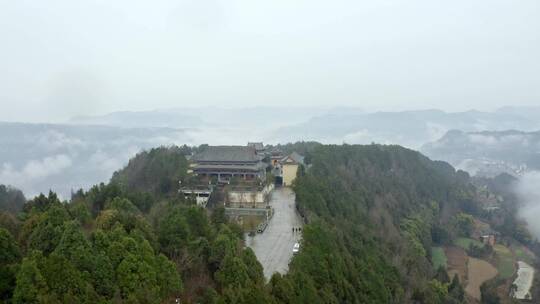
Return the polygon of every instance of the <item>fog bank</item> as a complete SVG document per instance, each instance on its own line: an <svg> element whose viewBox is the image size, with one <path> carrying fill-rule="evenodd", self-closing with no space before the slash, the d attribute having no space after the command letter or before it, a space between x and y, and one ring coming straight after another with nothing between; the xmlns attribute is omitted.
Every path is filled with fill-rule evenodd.
<svg viewBox="0 0 540 304"><path fill-rule="evenodd" d="M520 180L515 189L521 203L518 215L528 222L528 227L533 236L540 239L540 172L536 171L534 172L526 173Z"/></svg>

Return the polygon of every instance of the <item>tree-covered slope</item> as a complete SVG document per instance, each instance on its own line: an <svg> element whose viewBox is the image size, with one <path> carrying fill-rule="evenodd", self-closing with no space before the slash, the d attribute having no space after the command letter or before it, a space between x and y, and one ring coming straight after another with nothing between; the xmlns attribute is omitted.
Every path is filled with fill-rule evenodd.
<svg viewBox="0 0 540 304"><path fill-rule="evenodd" d="M321 146L313 152L312 167L302 176L298 178L295 187L299 209L310 222L305 228L304 246L301 254L293 260L290 277L303 275L318 292L319 299L336 303L403 303L415 300L427 303L440 303L457 300L448 295L451 290L440 282L431 279L434 275L429 261L433 229L444 224L459 210L474 204L471 200L472 194L467 175L454 169L445 163L430 161L419 153L396 146Z"/></svg>
<svg viewBox="0 0 540 304"><path fill-rule="evenodd" d="M177 190L179 181L186 176L187 168L187 161L185 157L186 150L181 147L172 146L174 147L161 147L141 152L131 159L126 167L114 173L111 182L116 183L128 190L132 192L147 192L159 195L169 194Z"/></svg>
<svg viewBox="0 0 540 304"><path fill-rule="evenodd" d="M272 302L270 294L265 291L262 269L253 252L242 245L242 233L238 227L227 222L223 209L214 210L210 215L203 209L172 195L173 189L161 191L149 177L162 177L171 182L186 172L186 160L176 147L156 149L142 154L122 172L128 185L114 180L110 183L97 185L86 191L81 190L74 194L70 202L61 202L55 194L40 195L27 202L18 217L20 221L4 217L0 223L0 302L15 303L174 303L176 297L187 303L260 303Z"/></svg>
<svg viewBox="0 0 540 304"><path fill-rule="evenodd" d="M160 201L147 213L141 212L115 184L96 186L88 192L80 194L70 203L60 202L53 192L47 196L41 195L28 202L20 215L22 222L21 231L12 232L0 226L0 302L19 303L173 303L177 297L189 303L261 303L271 302L271 297L265 290L262 269L251 250L243 247L241 230L233 225L228 225L222 209L215 210L210 218L204 209L191 205L181 200ZM102 198L106 201L102 207L96 208ZM92 208L98 212L93 216Z"/></svg>
<svg viewBox="0 0 540 304"><path fill-rule="evenodd" d="M265 283L261 266L252 251L244 246L243 235L238 226L228 223L223 208L206 211L176 196L172 184L185 177L187 164L180 148L159 148L140 154L112 178L111 183L98 185L87 191L78 191L69 202L60 202L54 193L38 196L27 203L10 229L0 221L0 300L16 303L42 302L55 303L168 303L178 297L186 303L461 303L464 294L459 284L438 279L430 264L432 243L454 233L450 227L462 211L474 208L468 175L458 172L445 163L431 161L416 152L395 146L328 146L310 145L311 167L301 170L295 186L298 208L305 218L301 251L292 259L289 273L282 275L276 274Z"/></svg>

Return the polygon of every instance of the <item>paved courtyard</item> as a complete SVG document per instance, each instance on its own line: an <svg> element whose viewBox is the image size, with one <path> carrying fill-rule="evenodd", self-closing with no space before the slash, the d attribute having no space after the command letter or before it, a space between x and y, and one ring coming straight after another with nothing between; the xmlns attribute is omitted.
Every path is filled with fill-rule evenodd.
<svg viewBox="0 0 540 304"><path fill-rule="evenodd" d="M270 205L274 208L274 216L269 222L268 226L262 234L256 234L254 237L246 236L246 244L253 249L259 261L262 265L264 269L264 275L268 280L275 271L283 274L287 272L289 262L293 254L292 251L294 243L299 241L301 237L301 233L297 232L292 232L292 227L302 227L302 221L295 208L295 194L290 188L276 188L271 195Z"/></svg>

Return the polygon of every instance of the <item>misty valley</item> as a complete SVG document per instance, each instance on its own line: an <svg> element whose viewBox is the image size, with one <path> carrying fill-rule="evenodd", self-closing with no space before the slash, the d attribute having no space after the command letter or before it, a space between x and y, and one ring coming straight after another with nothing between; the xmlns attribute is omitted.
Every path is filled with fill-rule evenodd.
<svg viewBox="0 0 540 304"><path fill-rule="evenodd" d="M515 108L489 113L402 112L339 114L342 110L333 108L325 113L304 111L303 121L285 127L286 117L272 121L275 125L243 132L255 120L216 128L209 117L191 117L192 128L181 124L180 111L162 115L158 112L121 113L58 124L1 123L0 220L2 239L2 299L13 303L54 302L220 303L500 303L539 298L538 269L540 227L536 220L540 214L539 136L534 131L537 111ZM490 124L488 117L502 125L516 126L528 131L501 130L479 131ZM284 144L298 129L309 130L308 141ZM225 112L231 122L247 112L256 118L257 109ZM383 117L391 117L395 124L382 128L362 120L386 122ZM415 151L392 143L419 149L433 160ZM278 144L248 141L254 137ZM134 127L140 121L148 122L144 127ZM328 142L330 132L336 135Z"/></svg>
<svg viewBox="0 0 540 304"><path fill-rule="evenodd" d="M516 176L540 169L540 157L537 150L540 145L540 134L533 132L540 129L540 108L502 108L495 112L471 112L448 113L441 111L376 112L372 113L350 108L278 108L256 107L241 109L227 109L195 108L141 112L117 112L101 116L74 117L62 124L0 123L0 183L11 184L32 196L52 189L64 198L68 198L72 191L82 188L87 189L94 184L107 181L113 172L124 165L139 151L162 145L243 144L251 140L273 143L295 142L298 138L308 141L337 144L368 144L372 143L397 144L420 151L432 159L447 161L455 167L476 174L493 177L503 172Z"/></svg>
<svg viewBox="0 0 540 304"><path fill-rule="evenodd" d="M366 1L293 0L287 1L211 0L95 1L68 0L28 1L0 1L0 304L540 304L540 0Z"/></svg>

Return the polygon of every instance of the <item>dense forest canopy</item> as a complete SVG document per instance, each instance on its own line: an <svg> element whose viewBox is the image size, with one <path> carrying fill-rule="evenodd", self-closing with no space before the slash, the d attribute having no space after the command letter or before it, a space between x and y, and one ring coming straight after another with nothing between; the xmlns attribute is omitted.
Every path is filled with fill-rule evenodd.
<svg viewBox="0 0 540 304"><path fill-rule="evenodd" d="M189 152L185 148L173 146L174 147L161 147L141 152L131 159L126 167L114 173L111 182L116 183L120 185L130 192L146 192L156 194L167 194L177 190L178 182L186 176L187 166L187 161L184 154Z"/></svg>
<svg viewBox="0 0 540 304"><path fill-rule="evenodd" d="M41 195L25 203L22 212L0 221L0 299L9 303L153 303L172 302L176 297L186 303L464 303L464 291L457 277L452 280L432 267L431 247L469 233L473 214L478 210L469 176L444 163L431 161L417 152L397 146L327 146L311 143L294 145L310 156L310 168L300 171L293 188L297 195L297 208L306 222L303 230L302 251L292 259L287 275L276 274L265 280L262 268L251 249L245 247L241 227L228 222L224 208L203 209L175 194L179 180L188 179L186 157L192 151L176 147L161 147L138 154L126 167L114 174L110 183L97 185L86 191L77 191L69 202L61 202L55 194Z"/></svg>
<svg viewBox="0 0 540 304"><path fill-rule="evenodd" d="M316 289L331 294L337 303L403 303L413 299L428 303L442 303L441 301L461 301L461 297L452 298L452 291L441 283L430 279L434 276L429 260L432 241L431 232L434 227L445 224L462 206L470 203L471 190L468 183L468 176L462 172L456 172L447 164L431 161L416 152L396 146L345 146L320 146L313 151L312 168L299 178L295 186L299 208L309 222L304 239L305 249L303 254L293 261L291 275L298 271L307 273L309 278L313 278ZM312 229L317 229L317 233L312 234Z"/></svg>

